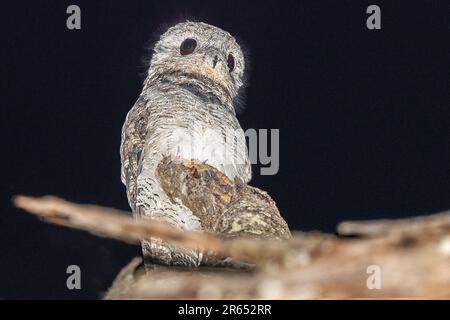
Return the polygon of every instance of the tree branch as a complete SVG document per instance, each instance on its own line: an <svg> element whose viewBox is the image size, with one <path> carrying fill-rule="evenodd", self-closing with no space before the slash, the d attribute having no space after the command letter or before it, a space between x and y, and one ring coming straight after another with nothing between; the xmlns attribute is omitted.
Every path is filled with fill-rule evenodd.
<svg viewBox="0 0 450 320"><path fill-rule="evenodd" d="M328 298L450 298L450 212L406 219L359 222L343 222L338 227L338 236L314 232L294 232L292 238L272 199L261 190L231 181L215 169L199 163L165 159L157 170L164 188L173 201L181 202L192 210L200 219L207 233L183 232L159 221L147 219L135 220L127 212L97 206L76 204L54 197L37 198L18 196L13 199L16 206L32 213L48 222L139 245L141 238L158 237L182 246L205 249L221 255L256 264L256 268L249 270L203 267L195 269L184 269L160 266L146 272L142 267L140 258L134 260L120 273L105 297L109 299L151 299L155 298L198 299L246 298L269 299ZM375 276L370 266L374 266L379 272L381 288L370 290L370 277Z"/></svg>

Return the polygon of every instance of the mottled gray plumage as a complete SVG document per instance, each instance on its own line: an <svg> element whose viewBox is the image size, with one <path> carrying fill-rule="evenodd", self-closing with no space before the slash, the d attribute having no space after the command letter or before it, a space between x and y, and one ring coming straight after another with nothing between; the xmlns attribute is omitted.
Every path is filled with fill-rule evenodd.
<svg viewBox="0 0 450 320"><path fill-rule="evenodd" d="M122 132L121 157L122 165L121 178L127 189L128 200L135 216L162 219L181 229L188 230L203 230L200 221L191 211L180 203L173 203L163 191L155 174L156 166L165 154L189 160L197 160L208 164L220 170L230 178L248 182L251 177L251 167L248 157L244 134L235 115L234 102L242 85L245 62L241 49L230 34L216 27L202 23L186 22L173 26L164 33L156 44L142 92L136 103L127 116ZM198 266L202 263L202 253L194 250L187 250L172 246L157 239L142 242L144 257L151 263L169 265ZM185 39L195 39L196 45L194 52L185 55L181 54L180 47ZM229 54L234 58L231 65Z"/></svg>

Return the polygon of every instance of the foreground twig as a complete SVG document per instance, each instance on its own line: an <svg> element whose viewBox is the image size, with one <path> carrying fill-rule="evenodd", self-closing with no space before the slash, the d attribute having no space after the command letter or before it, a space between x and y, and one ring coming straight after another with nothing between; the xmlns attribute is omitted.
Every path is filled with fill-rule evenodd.
<svg viewBox="0 0 450 320"><path fill-rule="evenodd" d="M351 221L340 223L337 228L338 233L342 235L374 236L386 235L393 233L405 232L410 233L415 232L419 232L425 228L432 229L449 228L450 226L450 211L449 211L427 216L423 216L401 219L390 219L367 221Z"/></svg>
<svg viewBox="0 0 450 320"><path fill-rule="evenodd" d="M47 196L40 198L21 196L15 196L12 201L16 206L38 216L45 221L55 224L76 229L84 230L99 236L111 238L133 244L139 244L141 239L152 237L157 237L185 247L200 248L219 254L253 262L258 262L268 256L278 260L283 255L283 251L279 249L282 243L265 241L252 241L248 239L238 239L234 241L224 241L211 234L195 232L184 232L157 220L149 219L136 220L131 217L131 213L114 209L92 205L82 205L69 202L53 196Z"/></svg>
<svg viewBox="0 0 450 320"><path fill-rule="evenodd" d="M294 233L293 239L287 242L252 240L241 240L225 241L203 234L180 233L156 222L144 221L137 223L129 217L118 215L117 210L91 206L75 205L53 197L37 198L17 197L15 201L16 205L37 214L46 221L89 231L96 234L135 243L144 235L156 235L163 238L197 246L201 245L218 250L223 250L232 255L245 256L261 263L261 268L254 272L224 272L220 270L203 269L186 271L170 268L160 268L146 275L135 263L119 276L107 297L111 299L136 298L276 298L292 299L297 298L321 298L378 297L450 298L450 229L447 223L448 214L438 215L440 223L426 224L415 224L418 218L413 219L415 228L406 228L410 220L402 220L393 224L405 224L401 231L365 239L352 238L344 239L318 233ZM367 268L372 265L378 266L381 272L381 290L367 288ZM431 215L430 220L437 218Z"/></svg>
<svg viewBox="0 0 450 320"><path fill-rule="evenodd" d="M110 208L76 204L54 197L35 198L20 196L14 198L15 205L36 215L48 222L90 232L94 234L136 244L143 238L156 237L181 246L204 249L225 257L256 264L257 268L247 271L234 268L211 268L183 269L161 266L147 272L141 266L141 259L135 259L119 274L105 298L110 299L197 298L266 298L294 299L308 298L450 298L450 212L407 219L341 223L338 228L338 234L358 237L341 237L328 234L295 232L289 241L290 233L273 200L263 191L231 181L215 169L206 165L193 162L174 161L166 158L160 164L157 170L164 189L172 200L183 203L199 218L206 233L183 232L158 221L147 219L135 220L127 213ZM371 277L377 278L373 287Z"/></svg>
<svg viewBox="0 0 450 320"><path fill-rule="evenodd" d="M88 231L96 235L115 239L134 244L139 244L141 239L152 236L162 238L184 246L196 248L200 246L206 249L220 252L225 251L222 242L213 236L205 233L183 232L168 225L160 221L148 219L136 220L131 217L131 213L114 209L91 205L85 205L75 204L53 196L48 196L40 198L21 196L17 196L13 198L13 203L18 207L36 215L48 222L72 228Z"/></svg>

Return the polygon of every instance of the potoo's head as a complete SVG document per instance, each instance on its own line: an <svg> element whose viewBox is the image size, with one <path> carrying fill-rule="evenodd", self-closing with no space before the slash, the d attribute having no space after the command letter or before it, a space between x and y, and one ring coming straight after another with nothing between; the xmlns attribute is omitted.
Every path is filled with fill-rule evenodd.
<svg viewBox="0 0 450 320"><path fill-rule="evenodd" d="M228 33L214 26L203 23L191 22L182 22L168 29L160 38L154 47L154 51L151 61L149 72L149 77L156 77L192 87L198 89L223 96L233 101L243 83L243 77L245 65L243 54L235 39Z"/></svg>

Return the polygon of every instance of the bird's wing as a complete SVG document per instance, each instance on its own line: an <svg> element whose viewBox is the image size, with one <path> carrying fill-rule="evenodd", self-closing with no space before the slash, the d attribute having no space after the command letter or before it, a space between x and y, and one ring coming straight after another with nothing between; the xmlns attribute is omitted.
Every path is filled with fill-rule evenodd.
<svg viewBox="0 0 450 320"><path fill-rule="evenodd" d="M234 163L235 163L236 177L238 177L243 181L241 182L247 183L251 180L252 176L252 172L251 163L249 158L248 151L246 144L244 132L241 128L240 130L242 133L238 139L239 141L238 143L239 147L237 148L236 157Z"/></svg>
<svg viewBox="0 0 450 320"><path fill-rule="evenodd" d="M133 107L128 113L122 129L122 138L120 150L121 160L121 179L127 189L128 200L131 207L135 212L137 179L140 171L141 161L147 130L148 116L147 100L140 96Z"/></svg>

